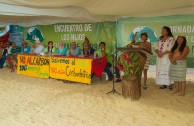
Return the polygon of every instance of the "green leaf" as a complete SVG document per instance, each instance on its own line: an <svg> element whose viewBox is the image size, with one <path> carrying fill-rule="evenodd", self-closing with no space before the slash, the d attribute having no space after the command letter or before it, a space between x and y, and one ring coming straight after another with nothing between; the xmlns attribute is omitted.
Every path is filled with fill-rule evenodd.
<svg viewBox="0 0 194 126"><path fill-rule="evenodd" d="M137 55L135 55L131 58L132 62L138 62L139 56Z"/></svg>
<svg viewBox="0 0 194 126"><path fill-rule="evenodd" d="M134 64L136 68L139 64L139 62L136 62Z"/></svg>

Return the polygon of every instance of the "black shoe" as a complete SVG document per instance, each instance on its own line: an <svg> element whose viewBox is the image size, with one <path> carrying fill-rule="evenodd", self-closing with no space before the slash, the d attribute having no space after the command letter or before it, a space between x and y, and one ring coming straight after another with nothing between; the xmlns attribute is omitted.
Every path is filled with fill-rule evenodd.
<svg viewBox="0 0 194 126"><path fill-rule="evenodd" d="M173 84L172 84L170 85L169 86L169 90L173 90Z"/></svg>
<svg viewBox="0 0 194 126"><path fill-rule="evenodd" d="M94 72L91 76L91 80L94 76Z"/></svg>
<svg viewBox="0 0 194 126"><path fill-rule="evenodd" d="M108 81L112 81L113 79L114 78L110 78L109 80L108 78Z"/></svg>
<svg viewBox="0 0 194 126"><path fill-rule="evenodd" d="M147 88L146 84L145 86L144 84L143 89L146 90Z"/></svg>
<svg viewBox="0 0 194 126"><path fill-rule="evenodd" d="M118 83L121 82L121 79L119 78L114 82Z"/></svg>
<svg viewBox="0 0 194 126"><path fill-rule="evenodd" d="M163 85L158 89L163 89L167 88L167 85Z"/></svg>

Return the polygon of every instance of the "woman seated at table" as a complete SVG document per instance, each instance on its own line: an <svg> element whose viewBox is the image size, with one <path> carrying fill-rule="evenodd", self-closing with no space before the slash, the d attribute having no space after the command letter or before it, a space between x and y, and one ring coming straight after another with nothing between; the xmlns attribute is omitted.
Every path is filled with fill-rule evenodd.
<svg viewBox="0 0 194 126"><path fill-rule="evenodd" d="M24 41L22 44L21 53L26 53L24 54L30 53L30 51L31 47L27 45L29 44L28 43Z"/></svg>
<svg viewBox="0 0 194 126"><path fill-rule="evenodd" d="M90 44L86 42L84 42L83 47L83 53L84 57L93 56L95 50L92 48L90 48Z"/></svg>
<svg viewBox="0 0 194 126"><path fill-rule="evenodd" d="M65 48L63 43L61 42L58 43L58 48L55 53L57 55L62 55L62 56L66 55L67 49L68 48Z"/></svg>
<svg viewBox="0 0 194 126"><path fill-rule="evenodd" d="M11 48L10 46L11 50L10 54L8 54L7 58L5 64L6 62L6 65L12 73L13 72L14 72L17 67L17 54L21 52L21 47L17 46L16 45L14 42L9 43L11 44Z"/></svg>
<svg viewBox="0 0 194 126"><path fill-rule="evenodd" d="M51 40L50 42L49 40L48 45L45 49L44 52L52 55L56 50L57 49L53 46L53 42Z"/></svg>
<svg viewBox="0 0 194 126"><path fill-rule="evenodd" d="M95 50L92 46L91 48L91 44L88 38L86 37L85 36L84 42L85 44L85 42L89 44L88 45L90 49Z"/></svg>

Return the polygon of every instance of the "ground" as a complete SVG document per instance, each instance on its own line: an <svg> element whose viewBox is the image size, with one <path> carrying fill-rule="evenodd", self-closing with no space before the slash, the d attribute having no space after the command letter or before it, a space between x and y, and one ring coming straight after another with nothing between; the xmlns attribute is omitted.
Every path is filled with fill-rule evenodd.
<svg viewBox="0 0 194 126"><path fill-rule="evenodd" d="M18 75L15 73L11 73L5 69L0 69L0 102L1 100L0 109L0 126L73 126L194 126L194 81L193 74L189 74L187 78L187 86L186 95L184 97L172 94L172 91L167 89L163 90L159 89L155 84L154 79L154 72L149 71L148 88L147 90L142 90L142 96L140 100L133 102L129 99L124 99L123 97L116 94L111 94L107 95L106 93L112 89L112 82L106 82L104 78L102 82L98 78L94 79L94 83L92 85L88 85L76 83L64 83L60 81L52 79L43 79ZM121 92L120 84L116 84L116 91Z"/></svg>

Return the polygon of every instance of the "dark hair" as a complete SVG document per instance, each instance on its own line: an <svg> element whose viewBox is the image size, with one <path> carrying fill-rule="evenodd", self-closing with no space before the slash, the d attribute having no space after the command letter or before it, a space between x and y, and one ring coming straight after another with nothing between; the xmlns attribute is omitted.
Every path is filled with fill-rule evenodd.
<svg viewBox="0 0 194 126"><path fill-rule="evenodd" d="M142 37L143 35L147 37L145 38L148 38L148 36L146 32L143 33L142 32L140 36Z"/></svg>
<svg viewBox="0 0 194 126"><path fill-rule="evenodd" d="M15 42L10 42L11 47L12 45L13 44L16 46Z"/></svg>
<svg viewBox="0 0 194 126"><path fill-rule="evenodd" d="M166 26L165 26L161 29L165 29L167 31L167 35L171 37L174 37L171 31L170 27ZM162 37L164 36L160 36L160 39L164 38Z"/></svg>
<svg viewBox="0 0 194 126"><path fill-rule="evenodd" d="M87 42L90 43L89 39L85 36L84 42L85 41Z"/></svg>
<svg viewBox="0 0 194 126"><path fill-rule="evenodd" d="M49 41L48 44L48 53L50 49L49 44L52 43L52 45L53 45L53 41ZM52 52L53 46L52 46L51 52Z"/></svg>
<svg viewBox="0 0 194 126"><path fill-rule="evenodd" d="M105 42L100 42L99 47L102 43L105 47Z"/></svg>
<svg viewBox="0 0 194 126"><path fill-rule="evenodd" d="M185 47L187 42L186 37L182 36L178 36L176 40L174 45L171 50L171 53L175 53L173 52L177 49L178 45L178 42L177 41L178 37L182 37L183 39L183 44L182 42L180 49L179 47L179 52L183 52L183 51Z"/></svg>
<svg viewBox="0 0 194 126"><path fill-rule="evenodd" d="M86 43L89 48L89 46L88 42L84 42L83 45L83 52L84 50L84 46Z"/></svg>

